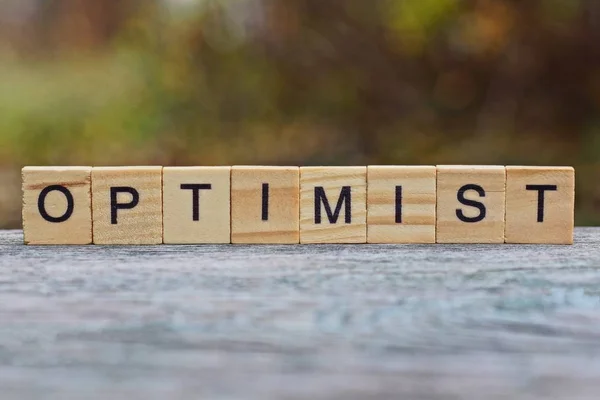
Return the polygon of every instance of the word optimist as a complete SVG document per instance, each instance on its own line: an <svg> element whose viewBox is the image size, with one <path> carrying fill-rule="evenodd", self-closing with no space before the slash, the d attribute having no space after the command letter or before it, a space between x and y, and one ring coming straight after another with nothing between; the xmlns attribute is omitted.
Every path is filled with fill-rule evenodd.
<svg viewBox="0 0 600 400"><path fill-rule="evenodd" d="M24 243L32 245L55 244L207 244L211 243L264 244L374 243L385 244L418 243L505 243L572 244L574 219L574 169L570 167L441 165L437 166L363 166L341 167L230 166L210 167L26 167L22 169Z"/></svg>

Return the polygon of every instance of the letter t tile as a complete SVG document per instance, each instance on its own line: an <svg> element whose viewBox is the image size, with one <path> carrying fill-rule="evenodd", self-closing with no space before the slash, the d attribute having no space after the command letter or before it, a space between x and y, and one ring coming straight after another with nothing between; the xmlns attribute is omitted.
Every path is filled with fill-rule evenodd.
<svg viewBox="0 0 600 400"><path fill-rule="evenodd" d="M507 166L506 220L506 230L505 237L506 243L530 243L573 244L574 213L574 190L575 182L574 169L570 167L529 167Z"/></svg>
<svg viewBox="0 0 600 400"><path fill-rule="evenodd" d="M163 167L163 214L164 244L170 244L230 243L230 183L231 167L227 166L207 167Z"/></svg>

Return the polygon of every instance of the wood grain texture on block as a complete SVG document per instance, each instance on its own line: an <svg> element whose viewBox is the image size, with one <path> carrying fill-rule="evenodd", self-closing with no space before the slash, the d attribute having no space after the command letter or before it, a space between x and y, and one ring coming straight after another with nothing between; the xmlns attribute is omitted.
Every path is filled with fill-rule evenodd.
<svg viewBox="0 0 600 400"><path fill-rule="evenodd" d="M502 166L458 166L437 166L437 222L436 243L504 243L506 168Z"/></svg>
<svg viewBox="0 0 600 400"><path fill-rule="evenodd" d="M506 243L567 244L573 244L575 181L575 173L573 167L545 167L507 166L506 216L505 239Z"/></svg>
<svg viewBox="0 0 600 400"><path fill-rule="evenodd" d="M91 183L90 176L92 167L24 167L22 172L23 206L22 212L24 236L24 243L29 244L92 244Z"/></svg>
<svg viewBox="0 0 600 400"><path fill-rule="evenodd" d="M366 167L303 167L299 170L301 175L300 226L300 243L366 243Z"/></svg>
<svg viewBox="0 0 600 400"><path fill-rule="evenodd" d="M230 179L231 167L164 167L163 172L163 243L168 244L230 243Z"/></svg>
<svg viewBox="0 0 600 400"><path fill-rule="evenodd" d="M233 166L231 172L231 243L281 244L293 244L299 242L299 167Z"/></svg>
<svg viewBox="0 0 600 400"><path fill-rule="evenodd" d="M368 166L367 171L367 243L435 243L436 221L436 166Z"/></svg>
<svg viewBox="0 0 600 400"><path fill-rule="evenodd" d="M96 167L92 169L92 190L93 240L95 244L162 244L162 167L147 166L149 167Z"/></svg>

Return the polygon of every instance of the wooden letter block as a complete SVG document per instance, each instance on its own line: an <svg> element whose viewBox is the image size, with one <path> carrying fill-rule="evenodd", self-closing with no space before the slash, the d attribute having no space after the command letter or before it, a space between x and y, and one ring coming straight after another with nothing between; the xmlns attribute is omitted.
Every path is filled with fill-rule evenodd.
<svg viewBox="0 0 600 400"><path fill-rule="evenodd" d="M91 183L90 176L92 167L26 167L22 169L23 206L22 213L25 244L92 244Z"/></svg>
<svg viewBox="0 0 600 400"><path fill-rule="evenodd" d="M437 243L504 243L505 206L505 192L506 170L504 166L437 166Z"/></svg>
<svg viewBox="0 0 600 400"><path fill-rule="evenodd" d="M230 181L231 167L164 167L163 172L163 228L164 232L163 243L168 244L219 243L230 243Z"/></svg>
<svg viewBox="0 0 600 400"><path fill-rule="evenodd" d="M369 166L367 172L367 243L435 243L436 225L436 166Z"/></svg>
<svg viewBox="0 0 600 400"><path fill-rule="evenodd" d="M162 167L151 167L104 167L92 169L93 239L95 244L162 244Z"/></svg>
<svg viewBox="0 0 600 400"><path fill-rule="evenodd" d="M301 243L366 243L366 167L301 167L301 176L300 224L301 228L300 239Z"/></svg>
<svg viewBox="0 0 600 400"><path fill-rule="evenodd" d="M530 167L508 166L507 172L505 243L530 243L573 244L574 212L574 198L575 176L573 167Z"/></svg>
<svg viewBox="0 0 600 400"><path fill-rule="evenodd" d="M231 243L288 244L299 243L299 167L292 167L233 166L231 173Z"/></svg>

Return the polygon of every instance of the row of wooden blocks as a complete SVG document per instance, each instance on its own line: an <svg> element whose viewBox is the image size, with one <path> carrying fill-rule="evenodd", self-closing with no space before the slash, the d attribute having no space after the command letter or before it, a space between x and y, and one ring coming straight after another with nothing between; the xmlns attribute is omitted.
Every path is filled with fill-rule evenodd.
<svg viewBox="0 0 600 400"><path fill-rule="evenodd" d="M573 240L574 210L574 169L570 167L478 166L452 166L287 167L259 166L207 167L23 167L23 217L24 239L26 244L92 244L283 243L538 243L571 244Z"/></svg>

